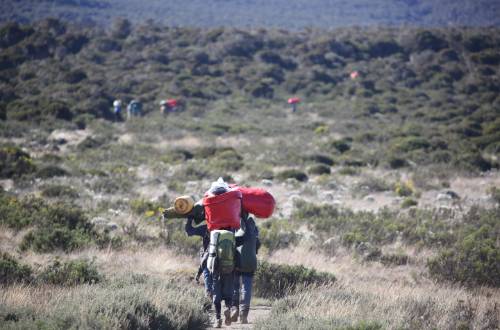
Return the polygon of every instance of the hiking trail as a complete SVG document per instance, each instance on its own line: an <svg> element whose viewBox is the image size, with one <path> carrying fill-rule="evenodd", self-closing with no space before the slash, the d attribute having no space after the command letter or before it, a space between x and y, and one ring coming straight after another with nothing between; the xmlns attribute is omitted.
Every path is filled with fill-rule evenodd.
<svg viewBox="0 0 500 330"><path fill-rule="evenodd" d="M257 320L265 318L268 316L271 310L271 306L265 305L254 305L256 306L251 306L250 311L248 318L249 324L241 324L239 320L237 322L233 322L230 326L226 326L223 322L222 329L253 329L255 324ZM213 327L209 327L210 330L217 329ZM213 318L210 319L213 321Z"/></svg>

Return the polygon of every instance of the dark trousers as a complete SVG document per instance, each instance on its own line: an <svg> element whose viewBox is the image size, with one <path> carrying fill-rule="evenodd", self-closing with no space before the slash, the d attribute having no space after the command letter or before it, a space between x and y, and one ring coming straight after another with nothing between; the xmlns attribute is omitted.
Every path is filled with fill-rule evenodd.
<svg viewBox="0 0 500 330"><path fill-rule="evenodd" d="M221 318L221 302L224 301L226 309L231 307L233 291L233 273L225 274L214 273L212 277L213 283L213 288L212 292L213 296L213 301L215 309L216 314L216 318Z"/></svg>

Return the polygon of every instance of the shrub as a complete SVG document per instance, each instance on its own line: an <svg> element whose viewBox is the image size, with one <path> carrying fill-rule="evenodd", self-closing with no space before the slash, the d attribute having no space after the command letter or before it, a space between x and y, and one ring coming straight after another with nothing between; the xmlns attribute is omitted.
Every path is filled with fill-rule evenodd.
<svg viewBox="0 0 500 330"><path fill-rule="evenodd" d="M295 231L293 225L289 221L285 220L275 220L271 221L267 221L262 224L259 229L259 238L262 245L267 248L269 252L279 249L287 248L294 245L298 243L299 239L299 235Z"/></svg>
<svg viewBox="0 0 500 330"><path fill-rule="evenodd" d="M314 165L309 168L308 173L311 175L316 175L331 174L331 170L329 166L321 164L316 164L318 165Z"/></svg>
<svg viewBox="0 0 500 330"><path fill-rule="evenodd" d="M417 206L418 204L418 202L412 198L405 198L402 203L401 206L403 208L408 208L413 206Z"/></svg>
<svg viewBox="0 0 500 330"><path fill-rule="evenodd" d="M104 138L100 137L91 137L89 136L77 145L77 149L80 151L83 151L87 149L91 149L98 148L104 144L105 142Z"/></svg>
<svg viewBox="0 0 500 330"><path fill-rule="evenodd" d="M408 166L408 162L403 158L392 156L391 156L388 161L389 165L392 169L397 169Z"/></svg>
<svg viewBox="0 0 500 330"><path fill-rule="evenodd" d="M260 262L254 277L254 287L256 295L265 298L280 298L285 296L298 289L311 285L319 285L329 283L333 283L335 279L334 275L328 273L320 272L300 266L283 265L273 264L264 261Z"/></svg>
<svg viewBox="0 0 500 330"><path fill-rule="evenodd" d="M163 205L149 201L147 201L143 199L133 199L135 200L131 200L129 204L131 209L135 214L140 215L144 215L147 213L151 213L156 214L159 209Z"/></svg>
<svg viewBox="0 0 500 330"><path fill-rule="evenodd" d="M6 253L0 253L0 285L7 285L20 282L30 282L32 279L32 274L33 272L30 266L20 264L15 258L10 255Z"/></svg>
<svg viewBox="0 0 500 330"><path fill-rule="evenodd" d="M41 194L43 197L52 198L78 198L79 196L78 192L73 188L69 186L61 185L51 185L49 186L43 187Z"/></svg>
<svg viewBox="0 0 500 330"><path fill-rule="evenodd" d="M334 160L330 157L325 155L319 154L314 154L307 157L306 158L307 160L311 160L313 162L323 164L330 166L332 166L335 164Z"/></svg>
<svg viewBox="0 0 500 330"><path fill-rule="evenodd" d="M32 173L36 170L36 166L34 165L32 160L29 154L21 150L20 148L11 146L0 147L0 178L16 178L28 174Z"/></svg>
<svg viewBox="0 0 500 330"><path fill-rule="evenodd" d="M60 167L55 165L48 165L38 169L34 175L38 178L44 178L42 179L50 178L58 176L68 176L69 174L67 171Z"/></svg>
<svg viewBox="0 0 500 330"><path fill-rule="evenodd" d="M343 153L351 149L351 147L348 141L349 140L343 139L341 140L335 140L331 142L331 147L332 147L338 151L338 152Z"/></svg>
<svg viewBox="0 0 500 330"><path fill-rule="evenodd" d="M427 264L430 274L436 278L454 282L459 282L465 284L488 285L496 287L500 287L500 247L494 230L489 225L484 225L474 232L466 236L462 242L458 242L454 248L444 250L436 257L429 260Z"/></svg>
<svg viewBox="0 0 500 330"><path fill-rule="evenodd" d="M405 254L401 253L396 253L394 254L384 254L380 257L380 261L383 265L388 266L396 266L405 265L407 264L409 260L409 256Z"/></svg>
<svg viewBox="0 0 500 330"><path fill-rule="evenodd" d="M402 181L398 182L394 185L394 190L397 195L403 197L411 196L415 191L414 185L412 181L408 180L409 181L400 182Z"/></svg>
<svg viewBox="0 0 500 330"><path fill-rule="evenodd" d="M24 236L20 247L23 250L32 249L38 252L48 252L56 250L70 251L82 247L98 237L93 228L93 225L89 222L84 213L80 208L69 204L58 203L42 208L37 216L36 227Z"/></svg>
<svg viewBox="0 0 500 330"><path fill-rule="evenodd" d="M67 261L63 262L58 259L54 259L38 276L38 280L44 283L67 286L82 284L92 284L97 283L102 280L102 276L99 273L94 263L84 259Z"/></svg>
<svg viewBox="0 0 500 330"><path fill-rule="evenodd" d="M27 227L37 220L41 212L46 206L45 202L41 199L32 197L21 199L6 193L0 193L0 224L4 225L17 230Z"/></svg>
<svg viewBox="0 0 500 330"><path fill-rule="evenodd" d="M295 169L290 169L279 172L277 175L277 179L285 180L291 178L295 179L298 181L304 182L308 180L308 176L303 172L299 170Z"/></svg>

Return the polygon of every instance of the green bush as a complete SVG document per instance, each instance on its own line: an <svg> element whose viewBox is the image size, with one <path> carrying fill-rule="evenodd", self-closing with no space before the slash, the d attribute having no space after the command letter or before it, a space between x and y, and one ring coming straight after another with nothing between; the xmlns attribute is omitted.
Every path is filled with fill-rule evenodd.
<svg viewBox="0 0 500 330"><path fill-rule="evenodd" d="M260 262L254 277L254 287L256 295L265 298L282 298L297 289L303 288L309 285L319 285L329 283L333 283L335 279L334 275L327 273L321 272L301 266L281 265L269 263L264 261L265 262Z"/></svg>
<svg viewBox="0 0 500 330"><path fill-rule="evenodd" d="M298 181L304 182L308 180L308 176L303 172L299 170L295 169L287 169L289 170L284 170L278 173L277 173L276 177L281 180L285 180L291 178L295 179Z"/></svg>
<svg viewBox="0 0 500 330"><path fill-rule="evenodd" d="M43 197L52 198L78 198L79 196L78 192L73 188L69 186L61 185L50 185L42 188L41 194Z"/></svg>
<svg viewBox="0 0 500 330"><path fill-rule="evenodd" d="M351 148L351 144L350 146L349 140L345 139L340 139L342 140L335 140L330 143L331 147L337 150L338 152L343 153L344 153L350 150Z"/></svg>
<svg viewBox="0 0 500 330"><path fill-rule="evenodd" d="M300 237L296 233L292 224L287 220L275 220L271 221L267 221L261 224L259 228L259 238L262 246L267 248L269 252L279 249L287 248L294 245L298 243Z"/></svg>
<svg viewBox="0 0 500 330"><path fill-rule="evenodd" d="M151 213L152 211L155 215L157 213L159 209L163 205L142 199L133 199L135 200L131 200L129 204L131 209L135 214L144 216L147 213Z"/></svg>
<svg viewBox="0 0 500 330"><path fill-rule="evenodd" d="M418 204L418 203L415 199L411 198L405 198L402 203L401 206L403 208L408 208L413 206L417 206Z"/></svg>
<svg viewBox="0 0 500 330"><path fill-rule="evenodd" d="M56 250L71 251L86 245L98 238L97 234L81 209L73 205L62 203L58 203L53 205L49 205L41 209L37 215L37 220L35 223L35 228L25 235L20 246L22 250L32 249L38 252L48 252Z"/></svg>
<svg viewBox="0 0 500 330"><path fill-rule="evenodd" d="M60 176L68 176L69 174L67 171L60 167L55 165L48 165L38 169L35 174L36 177L45 179Z"/></svg>
<svg viewBox="0 0 500 330"><path fill-rule="evenodd" d="M21 150L20 148L11 146L5 146L0 148L0 178L16 178L28 174L32 173L37 169L33 162L29 154Z"/></svg>
<svg viewBox="0 0 500 330"><path fill-rule="evenodd" d="M329 166L321 164L311 166L308 170L308 173L311 175L316 175L331 174L331 170Z"/></svg>
<svg viewBox="0 0 500 330"><path fill-rule="evenodd" d="M429 260L427 264L430 274L436 278L449 281L472 285L487 285L496 287L500 287L500 246L494 229L488 225L484 225L475 231L464 237L463 241L458 242L453 248L444 250L437 256Z"/></svg>
<svg viewBox="0 0 500 330"><path fill-rule="evenodd" d="M330 157L325 155L319 154L314 154L307 157L306 156L306 160L309 160L315 163L318 163L330 166L332 166L335 164L334 160Z"/></svg>
<svg viewBox="0 0 500 330"><path fill-rule="evenodd" d="M388 162L389 166L393 169L397 169L408 166L408 163L404 158L392 156L388 159Z"/></svg>
<svg viewBox="0 0 500 330"><path fill-rule="evenodd" d="M59 259L55 259L48 265L46 267L37 277L40 282L49 284L58 285L69 286L83 284L95 284L102 280L102 276L98 272L97 268L93 262L84 259L74 260L63 262Z"/></svg>
<svg viewBox="0 0 500 330"><path fill-rule="evenodd" d="M0 253L0 285L7 285L15 283L26 283L31 281L33 272L30 266L20 264L15 258L10 255L6 253Z"/></svg>
<svg viewBox="0 0 500 330"><path fill-rule="evenodd" d="M28 226L35 222L41 214L42 210L47 207L46 203L41 199L32 197L21 199L9 194L0 192L0 223L14 229L19 230Z"/></svg>
<svg viewBox="0 0 500 330"><path fill-rule="evenodd" d="M380 260L381 263L386 266L396 266L405 265L407 264L409 260L409 256L405 254L401 253L396 253L394 254L385 254L381 255Z"/></svg>

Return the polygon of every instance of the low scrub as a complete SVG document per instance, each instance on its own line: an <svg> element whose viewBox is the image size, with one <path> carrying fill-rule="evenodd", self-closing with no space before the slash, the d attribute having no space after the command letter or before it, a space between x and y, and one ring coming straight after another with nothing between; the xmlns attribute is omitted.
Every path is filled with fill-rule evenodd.
<svg viewBox="0 0 500 330"><path fill-rule="evenodd" d="M281 180L292 179L296 179L297 181L304 182L308 180L308 176L303 172L299 170L295 169L289 169L279 172L276 176L277 178Z"/></svg>
<svg viewBox="0 0 500 330"><path fill-rule="evenodd" d="M265 298L280 298L285 296L296 290L312 285L319 285L329 283L333 283L335 279L334 275L323 272L318 272L313 269L309 269L302 266L281 265L265 262L261 262L258 267L254 277L254 286L256 295Z"/></svg>
<svg viewBox="0 0 500 330"><path fill-rule="evenodd" d="M40 213L47 205L42 199L33 197L28 197L21 199L13 195L0 191L0 224L16 230L19 230L32 224L38 217Z"/></svg>
<svg viewBox="0 0 500 330"><path fill-rule="evenodd" d="M31 282L32 278L33 271L30 266L21 264L13 257L6 253L0 253L0 285L7 285L15 283L26 283Z"/></svg>
<svg viewBox="0 0 500 330"><path fill-rule="evenodd" d="M27 174L33 173L37 169L33 162L29 154L21 150L20 148L11 146L0 147L0 178L17 178Z"/></svg>
<svg viewBox="0 0 500 330"><path fill-rule="evenodd" d="M20 247L23 250L31 249L37 252L47 252L59 250L68 252L82 247L98 240L102 240L102 235L106 236L106 233L98 234L94 229L82 209L76 206L65 203L58 203L51 205L46 205L40 209L36 217L35 227L23 237Z"/></svg>
<svg viewBox="0 0 500 330"><path fill-rule="evenodd" d="M456 242L454 246L439 253L439 255L429 260L427 265L431 276L439 279L471 285L487 285L496 287L500 287L500 246L497 235L499 227L498 222L500 213L497 209L496 213L491 211L480 214L481 217L490 217L490 221L487 220L483 222L490 222L496 217L496 223L486 224L481 225L478 229L472 231Z"/></svg>
<svg viewBox="0 0 500 330"><path fill-rule="evenodd" d="M49 185L42 188L41 194L43 197L52 198L72 198L70 199L78 198L79 196L78 192L73 188L69 186L61 185Z"/></svg>
<svg viewBox="0 0 500 330"><path fill-rule="evenodd" d="M102 278L93 262L84 259L78 260L73 260L64 262L58 259L55 259L39 274L37 278L40 282L49 284L58 285L69 286L83 284L92 284L100 282Z"/></svg>

